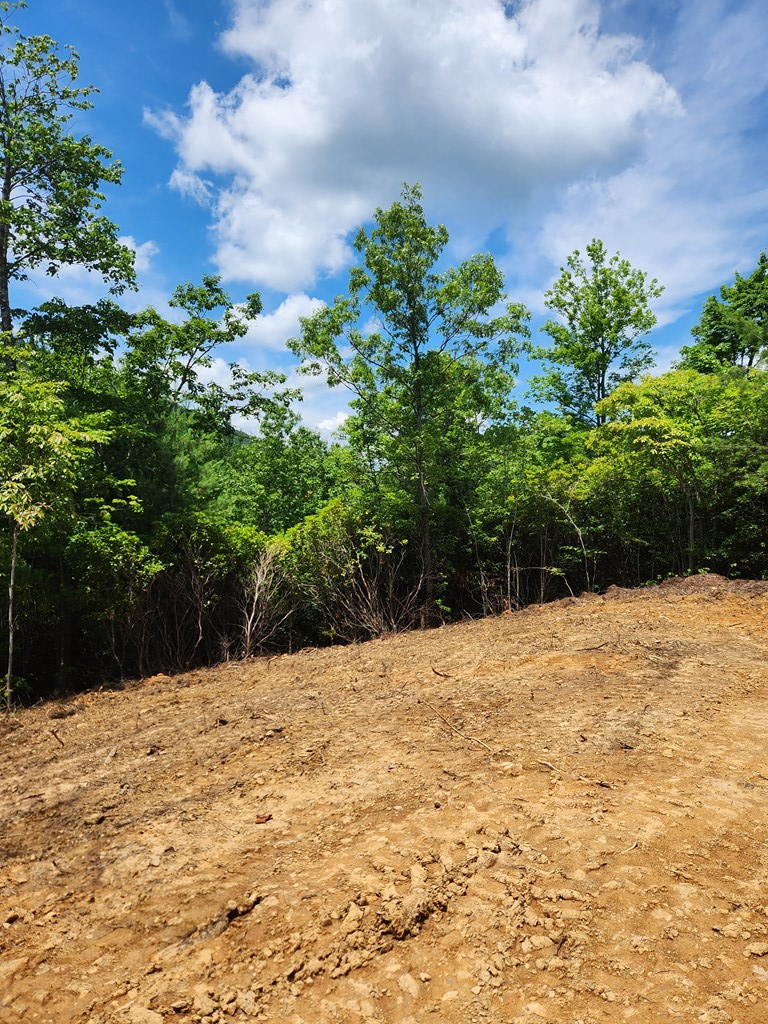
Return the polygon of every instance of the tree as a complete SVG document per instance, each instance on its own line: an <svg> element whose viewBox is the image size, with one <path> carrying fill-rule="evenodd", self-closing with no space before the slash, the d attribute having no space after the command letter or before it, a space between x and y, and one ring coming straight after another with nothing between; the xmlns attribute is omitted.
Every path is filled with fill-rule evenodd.
<svg viewBox="0 0 768 1024"><path fill-rule="evenodd" d="M261 392L285 381L284 375L269 371L262 372L248 371L236 362L227 364L230 380L228 387L204 381L204 371L212 367L214 350L245 336L251 323L262 310L259 293L248 294L244 303L235 303L222 287L218 276L204 274L201 285L186 283L176 287L169 301L169 306L185 315L179 322L168 321L151 307L134 317L134 330L129 332L123 366L131 376L141 378L147 397L196 408L218 425L229 426L231 415L254 416L271 406L273 401Z"/></svg>
<svg viewBox="0 0 768 1024"><path fill-rule="evenodd" d="M536 355L554 367L544 377L535 378L535 388L539 397L556 401L563 412L590 426L604 422L604 414L593 409L619 384L636 378L653 365L652 347L642 338L656 325L656 317L649 306L664 291L655 279L647 283L645 273L635 269L617 254L608 259L603 242L594 238L586 248L586 261L578 250L569 256L559 278L545 296L546 306L560 315L558 320L549 320L542 329L552 338L552 348L537 350Z"/></svg>
<svg viewBox="0 0 768 1024"><path fill-rule="evenodd" d="M40 381L23 364L0 380L0 510L11 522L11 543L8 594L8 654L4 698L10 707L13 689L13 666L15 627L14 597L20 535L36 527L49 515L58 515L69 502L76 486L78 465L94 443L107 441L109 434L102 429L66 417L62 395L65 386L62 382Z"/></svg>
<svg viewBox="0 0 768 1024"><path fill-rule="evenodd" d="M507 415L519 335L526 334L527 311L519 304L504 307L503 279L490 254L477 254L454 269L437 270L449 237L445 226L431 226L425 218L420 187L404 187L400 200L387 210L377 209L372 230L359 229L354 245L362 260L350 273L349 294L302 321L302 334L291 346L304 361L305 372L324 373L330 385L343 384L353 392L352 413L344 428L351 447L357 453L376 504L397 502L415 524L422 591L421 624L435 621L435 520L447 505L446 490L453 470L462 463L465 442L480 432L484 425Z"/></svg>
<svg viewBox="0 0 768 1024"><path fill-rule="evenodd" d="M40 267L53 276L62 265L80 265L100 273L117 291L134 282L133 252L118 241L116 226L98 212L104 199L101 183L118 184L123 170L107 149L92 142L88 135L77 138L67 130L75 111L89 110L94 86L77 87L79 57L72 47L64 47L64 54L49 36L28 37L7 23L10 11L25 7L25 3L0 2L0 36L6 37L6 48L0 54L0 331L10 336L14 326L9 283L25 279L30 271Z"/></svg>
<svg viewBox="0 0 768 1024"><path fill-rule="evenodd" d="M745 373L731 369L715 374L682 369L620 386L602 405L607 421L590 439L613 478L609 489L614 495L626 488L635 517L630 529L636 538L651 538L659 559L674 571L691 571L704 565L729 573L736 569L764 573L766 546L763 527L768 486L768 461L765 456L768 401L768 375L758 369ZM654 507L654 516L646 514L649 506Z"/></svg>
<svg viewBox="0 0 768 1024"><path fill-rule="evenodd" d="M339 474L336 464L337 451L331 452L320 436L301 424L298 416L291 409L276 405L266 411L260 421L258 436L237 436L223 458L207 465L201 484L210 496L212 509L227 520L257 527L267 535L279 534L294 526L307 516L316 513L329 499Z"/></svg>
<svg viewBox="0 0 768 1024"><path fill-rule="evenodd" d="M746 278L737 273L733 285L723 285L720 289L720 299L712 294L705 302L700 319L691 332L696 340L694 344L681 349L680 368L712 372L728 366L738 366L746 370L755 366L768 348L768 257L763 251L759 258L757 268Z"/></svg>

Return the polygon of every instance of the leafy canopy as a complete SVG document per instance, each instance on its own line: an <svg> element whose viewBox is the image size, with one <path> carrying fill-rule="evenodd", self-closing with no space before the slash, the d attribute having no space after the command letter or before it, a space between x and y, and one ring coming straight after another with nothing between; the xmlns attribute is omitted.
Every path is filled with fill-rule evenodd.
<svg viewBox="0 0 768 1024"><path fill-rule="evenodd" d="M768 349L768 256L763 252L754 271L747 278L737 273L733 284L720 287L720 299L713 295L706 300L699 322L692 330L696 343L682 348L680 366L706 373L717 371L728 366L738 366L747 370L757 365Z"/></svg>
<svg viewBox="0 0 768 1024"><path fill-rule="evenodd" d="M118 241L116 226L98 212L104 199L102 184L118 184L122 178L122 168L107 149L93 142L87 134L77 138L68 128L75 112L89 110L94 86L77 86L79 56L71 46L60 48L48 35L27 37L7 22L11 12L25 7L25 3L0 2L0 35L6 42L0 54L0 328L7 333L12 330L12 310L9 295L9 281L25 279L31 270L42 267L48 275L55 275L61 266L77 264L96 271L118 292L134 282L133 252Z"/></svg>
<svg viewBox="0 0 768 1024"><path fill-rule="evenodd" d="M594 238L586 248L586 260L578 250L569 256L559 278L545 295L545 304L560 317L546 322L543 329L552 339L552 347L538 349L535 354L553 367L545 376L534 379L534 387L540 397L557 402L562 411L589 425L602 423L604 416L593 408L622 383L636 378L654 365L651 345L642 339L657 323L650 305L664 291L655 279L647 283L645 273L634 268L618 254L608 258L603 242Z"/></svg>

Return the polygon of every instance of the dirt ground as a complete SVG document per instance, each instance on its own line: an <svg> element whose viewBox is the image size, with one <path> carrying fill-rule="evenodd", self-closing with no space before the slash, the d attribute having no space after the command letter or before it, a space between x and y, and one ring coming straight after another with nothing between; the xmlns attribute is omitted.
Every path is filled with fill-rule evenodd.
<svg viewBox="0 0 768 1024"><path fill-rule="evenodd" d="M0 721L0 1021L111 1024L261 1021L318 1024L692 1022L743 1024L768 1021L768 585L708 576L641 591L612 591L497 618L343 648L313 650L136 683L17 713Z"/></svg>

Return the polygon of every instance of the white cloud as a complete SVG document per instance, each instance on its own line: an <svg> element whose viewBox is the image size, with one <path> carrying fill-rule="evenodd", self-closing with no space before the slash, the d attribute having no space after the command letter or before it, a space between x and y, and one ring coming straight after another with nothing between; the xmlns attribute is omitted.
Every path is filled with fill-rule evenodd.
<svg viewBox="0 0 768 1024"><path fill-rule="evenodd" d="M729 0L684 0L679 6L659 56L666 76L680 94L684 114L673 122L659 122L646 142L643 159L605 179L575 181L545 218L541 233L531 242L556 268L575 247L582 250L592 237L602 237L611 252L620 250L632 263L659 279L666 289L657 307L662 326L701 305L693 298L732 278L735 270L752 270L768 233L768 191L755 169L766 166L768 151L764 129L768 66L763 58L768 44L768 9L762 1L734 3Z"/></svg>
<svg viewBox="0 0 768 1024"><path fill-rule="evenodd" d="M169 184L183 195L203 206L210 204L212 193L212 183L195 174L178 167L173 170Z"/></svg>
<svg viewBox="0 0 768 1024"><path fill-rule="evenodd" d="M146 273L152 268L152 258L159 253L159 248L153 241L149 240L143 243L137 243L135 239L131 236L123 236L118 239L120 243L133 251L135 255L135 267L137 274Z"/></svg>
<svg viewBox="0 0 768 1024"><path fill-rule="evenodd" d="M344 387L330 388L322 377L302 374L295 365L282 367L287 379L285 384L277 385L274 390L299 389L303 398L293 403L293 408L307 427L317 430L327 438L349 417L348 402L352 396ZM232 385L231 363L220 357L213 357L210 367L200 367L196 373L203 384L214 383L225 389ZM235 415L232 421L236 428L251 434L258 432L258 419ZM238 358L237 363L247 373L255 368L248 358Z"/></svg>
<svg viewBox="0 0 768 1024"><path fill-rule="evenodd" d="M349 413L342 411L337 411L335 415L329 418L321 420L317 424L317 429L322 432L332 434L340 428L349 417Z"/></svg>
<svg viewBox="0 0 768 1024"><path fill-rule="evenodd" d="M172 0L164 0L164 4L172 32L179 39L186 40L190 38L192 34L191 26L187 18Z"/></svg>
<svg viewBox="0 0 768 1024"><path fill-rule="evenodd" d="M220 357L214 357L209 366L203 366L197 367L196 372L198 378L204 385L215 384L225 389L229 388L233 382L230 362ZM240 360L239 363L246 372L250 372L252 368L245 360Z"/></svg>
<svg viewBox="0 0 768 1024"><path fill-rule="evenodd" d="M348 232L395 197L402 181L421 181L431 202L469 244L538 196L590 174L622 170L642 152L648 119L665 118L679 111L675 91L640 57L633 37L600 32L598 0L524 0L514 9L498 0L298 0L236 0L233 25L221 41L226 52L251 59L255 67L228 94L217 93L203 81L191 89L189 115L150 114L147 119L176 145L179 161L173 184L200 199L214 184L215 259L223 276L290 291L338 271L349 261Z"/></svg>
<svg viewBox="0 0 768 1024"><path fill-rule="evenodd" d="M16 283L15 288L17 302L27 308L39 305L55 297L61 298L71 306L97 303L109 293L109 285L98 271L91 270L80 264L61 265L54 275L48 275L43 267L37 267L30 272L27 279ZM158 247L152 239L139 244L130 234L117 238L120 244L132 250L135 255L135 267L138 276L149 273L153 268L153 258L160 252ZM136 293L128 291L118 298L124 307L131 310L140 308ZM143 291L142 296L145 302L147 293Z"/></svg>
<svg viewBox="0 0 768 1024"><path fill-rule="evenodd" d="M293 407L306 426L318 431L328 438L348 417L350 412L348 403L354 395L343 386L329 387L324 377L303 374L294 366L288 372L287 387L300 389L302 396L301 401L296 402Z"/></svg>
<svg viewBox="0 0 768 1024"><path fill-rule="evenodd" d="M275 352L285 351L285 344L287 340L298 335L300 328L300 318L310 316L325 304L322 300L308 296L304 292L287 297L273 312L261 315L252 323L246 336L240 343L240 347L262 350L266 349Z"/></svg>

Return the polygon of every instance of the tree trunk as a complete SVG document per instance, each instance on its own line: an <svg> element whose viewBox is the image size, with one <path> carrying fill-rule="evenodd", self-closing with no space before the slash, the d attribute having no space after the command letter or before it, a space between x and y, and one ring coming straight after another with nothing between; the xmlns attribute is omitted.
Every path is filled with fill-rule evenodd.
<svg viewBox="0 0 768 1024"><path fill-rule="evenodd" d="M8 589L8 657L4 696L7 709L11 708L12 702L13 666L14 644L14 596L19 534L20 530L18 524L14 522L12 538L11 560Z"/></svg>
<svg viewBox="0 0 768 1024"><path fill-rule="evenodd" d="M694 556L696 544L695 535L695 510L693 494L691 488L686 488L686 500L688 515L688 553L687 568L689 573L693 572L695 564Z"/></svg>
<svg viewBox="0 0 768 1024"><path fill-rule="evenodd" d="M9 262L10 232L8 224L0 221L0 329L6 337L6 342L11 340L13 326L9 291L10 271ZM6 155L3 177L2 198L6 208L10 205L12 189L12 173L9 159Z"/></svg>

